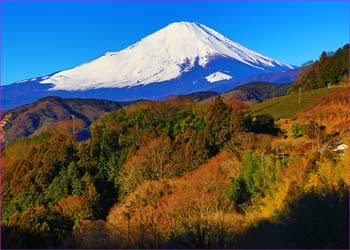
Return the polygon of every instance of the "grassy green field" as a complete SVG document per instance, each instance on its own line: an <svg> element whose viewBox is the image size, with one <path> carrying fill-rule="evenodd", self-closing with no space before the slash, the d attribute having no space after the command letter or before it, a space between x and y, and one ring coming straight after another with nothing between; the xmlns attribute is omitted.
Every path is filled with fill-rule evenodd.
<svg viewBox="0 0 350 250"><path fill-rule="evenodd" d="M251 109L251 114L254 115L268 114L274 117L275 119L280 118L293 118L296 113L301 110L311 106L315 104L318 100L326 96L345 89L344 87L334 87L329 89L325 88L312 90L302 92L301 97L301 104L299 104L299 98L298 94L287 95L273 99L268 100L260 103L254 104Z"/></svg>

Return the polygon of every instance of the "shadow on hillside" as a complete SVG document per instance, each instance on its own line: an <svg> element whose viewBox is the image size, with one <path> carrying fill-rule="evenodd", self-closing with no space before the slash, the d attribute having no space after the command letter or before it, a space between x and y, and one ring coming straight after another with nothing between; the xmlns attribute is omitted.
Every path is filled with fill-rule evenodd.
<svg viewBox="0 0 350 250"><path fill-rule="evenodd" d="M295 248L306 249L316 248L331 249L349 249L349 191L345 187L340 191L336 191L332 190L321 194L317 193L310 193L301 197L292 193L289 194L289 211L288 215L280 215L273 222L269 221L262 221L255 226L249 229L243 234L238 236L231 233L221 224L214 225L193 221L189 226L187 232L173 237L169 241L162 243L160 241L158 247L165 248L214 248L220 249L224 248L275 249ZM9 248L45 248L62 246L69 242L64 231L55 230L55 234L49 233L46 228L24 231L16 227L10 227L2 226L2 247ZM103 246L104 248L113 247L109 242L104 239L109 238L108 232L101 230L101 226L97 225L97 227L89 227L88 235L82 234L78 241L86 247ZM153 248L152 239L146 239L142 242L148 242L146 245L140 244L139 248ZM93 238L93 242L89 241ZM74 244L74 240L70 242Z"/></svg>
<svg viewBox="0 0 350 250"><path fill-rule="evenodd" d="M336 248L349 249L349 190L344 189L342 192L331 191L321 194L313 193L305 195L295 201L290 202L289 211L289 216L280 216L276 222L264 221L260 222L257 226L248 230L245 234L238 237L236 248L323 248L327 249L332 248Z"/></svg>
<svg viewBox="0 0 350 250"><path fill-rule="evenodd" d="M273 116L266 114L261 114L263 115L259 115L255 116L254 120L248 126L250 131L259 134L266 134L277 135L281 132L280 128L279 128L275 125L275 121Z"/></svg>

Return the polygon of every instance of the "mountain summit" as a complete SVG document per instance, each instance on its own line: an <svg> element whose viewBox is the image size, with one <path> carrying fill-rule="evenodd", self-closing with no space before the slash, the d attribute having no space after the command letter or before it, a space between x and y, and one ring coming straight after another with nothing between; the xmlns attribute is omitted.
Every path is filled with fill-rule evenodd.
<svg viewBox="0 0 350 250"><path fill-rule="evenodd" d="M254 69L254 71L273 72L294 69L291 66L269 58L250 50L202 24L186 22L177 22L171 24L123 50L119 52L109 52L102 56L90 62L66 71L60 72L41 82L54 84L53 90L84 90L96 88L120 88L166 81L179 77L182 73L190 70L197 65L205 68L209 62L220 57L234 60ZM236 73L229 78L238 78Z"/></svg>
<svg viewBox="0 0 350 250"><path fill-rule="evenodd" d="M118 52L108 52L94 60L71 69L58 72L47 76L21 81L21 86L3 87L4 96L11 102L15 102L10 98L19 98L18 88L26 94L20 102L32 97L36 100L47 95L57 95L63 97L85 97L104 98L121 101L144 98L145 99L160 99L179 94L186 94L197 91L206 91L214 88L231 89L240 84L246 79L253 76L255 80L260 80L256 76L265 75L265 81L271 77L276 81L275 75L295 70L293 66L269 58L251 50L233 41L203 24L187 22L175 22L156 32L144 38L138 42ZM284 79L280 82L289 81L289 80Z"/></svg>

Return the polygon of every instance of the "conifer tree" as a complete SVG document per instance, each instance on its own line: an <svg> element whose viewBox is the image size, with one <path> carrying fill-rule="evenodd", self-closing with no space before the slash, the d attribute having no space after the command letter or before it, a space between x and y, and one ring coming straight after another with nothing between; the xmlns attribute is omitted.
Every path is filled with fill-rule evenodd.
<svg viewBox="0 0 350 250"><path fill-rule="evenodd" d="M229 139L230 131L230 111L227 105L223 102L222 98L219 94L215 99L214 104L208 109L207 124L205 136L208 138L209 148L209 155L215 155L219 150L225 141Z"/></svg>

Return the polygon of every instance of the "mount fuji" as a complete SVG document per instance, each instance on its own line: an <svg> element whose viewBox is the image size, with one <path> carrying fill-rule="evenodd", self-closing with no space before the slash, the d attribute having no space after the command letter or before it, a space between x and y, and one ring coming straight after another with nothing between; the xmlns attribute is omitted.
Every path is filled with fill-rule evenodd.
<svg viewBox="0 0 350 250"><path fill-rule="evenodd" d="M2 87L2 105L5 109L31 102L46 96L53 96L107 99L121 101L126 101L138 99L149 99L158 100L171 96L215 89L222 91L226 91L251 80L248 79L270 81L280 83L292 81L296 75L298 68L264 56L245 47L233 41L203 24L186 22L175 22L156 32L144 38L138 42L118 52L108 52L96 59L76 67L49 75L25 80L8 85Z"/></svg>

